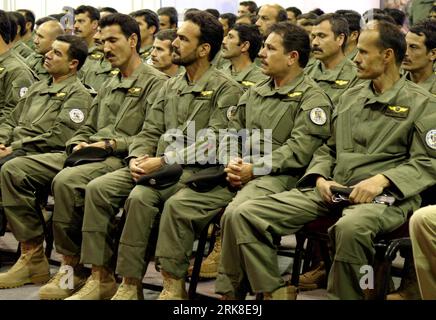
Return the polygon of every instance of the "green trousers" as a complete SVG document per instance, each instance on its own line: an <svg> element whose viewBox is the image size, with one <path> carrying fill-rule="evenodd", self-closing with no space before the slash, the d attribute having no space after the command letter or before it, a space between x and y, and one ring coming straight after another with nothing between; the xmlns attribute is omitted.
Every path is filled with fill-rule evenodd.
<svg viewBox="0 0 436 320"><path fill-rule="evenodd" d="M274 244L274 237L293 234L305 224L319 217L330 214L335 208L325 203L315 188L303 190L293 190L248 201L238 207L237 211L230 215L224 215L222 221L222 254L216 286L217 293L237 296L245 276L254 292L271 292L284 285L278 268L276 248ZM419 197L389 207L381 204L369 204L353 205L345 208L342 212L342 217L329 231L333 247L333 263L328 282L328 290L329 298L336 299L363 299L363 292L359 285L362 274L360 274L361 267L373 263L374 250L372 241L376 234L391 231L405 222L407 213L419 206Z"/></svg>
<svg viewBox="0 0 436 320"><path fill-rule="evenodd" d="M413 254L421 296L425 300L436 300L436 206L430 206L420 209L413 214L410 223L410 235L412 243Z"/></svg>
<svg viewBox="0 0 436 320"><path fill-rule="evenodd" d="M162 269L178 278L183 278L186 274L189 266L194 240L206 226L209 221L224 208L227 206L225 210L224 215L232 214L235 209L247 200L269 194L281 192L293 187L297 179L289 176L264 176L251 181L236 193L228 188L219 186L208 192L202 193L198 192L186 187L179 191L165 203L161 220L159 234L156 251L156 255L159 259Z"/></svg>

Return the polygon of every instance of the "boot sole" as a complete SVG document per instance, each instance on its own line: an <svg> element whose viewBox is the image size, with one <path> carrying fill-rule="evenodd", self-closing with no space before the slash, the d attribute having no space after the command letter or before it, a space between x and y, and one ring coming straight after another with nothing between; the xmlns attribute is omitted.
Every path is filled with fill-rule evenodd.
<svg viewBox="0 0 436 320"><path fill-rule="evenodd" d="M27 284L35 284L40 285L38 284L43 284L49 281L50 277L50 275L39 275L37 276L33 276L29 279L18 282L13 283L9 284L0 284L0 289L4 289L15 288L23 286Z"/></svg>

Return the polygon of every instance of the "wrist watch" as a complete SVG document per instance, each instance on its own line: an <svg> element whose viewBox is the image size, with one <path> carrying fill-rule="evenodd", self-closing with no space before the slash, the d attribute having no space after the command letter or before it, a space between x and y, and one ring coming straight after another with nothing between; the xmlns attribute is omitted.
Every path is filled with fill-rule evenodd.
<svg viewBox="0 0 436 320"><path fill-rule="evenodd" d="M113 148L109 139L105 139L104 141L105 145L105 150L107 150L111 153L113 153Z"/></svg>

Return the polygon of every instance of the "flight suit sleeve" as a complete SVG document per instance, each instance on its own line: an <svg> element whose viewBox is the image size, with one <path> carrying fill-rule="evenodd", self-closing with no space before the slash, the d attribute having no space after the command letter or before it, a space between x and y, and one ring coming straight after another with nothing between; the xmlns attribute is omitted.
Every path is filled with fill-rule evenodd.
<svg viewBox="0 0 436 320"><path fill-rule="evenodd" d="M156 98L147 115L142 130L138 135L134 137L129 149L129 155L127 159L139 157L146 154L152 156L154 156L156 152L158 143L161 135L165 133L165 117L164 108L167 86L164 86L160 91Z"/></svg>
<svg viewBox="0 0 436 320"><path fill-rule="evenodd" d="M90 109L88 113L88 117L84 124L76 131L71 139L66 142L66 150L68 154L70 154L75 145L79 144L81 142L89 142L89 137L97 132L97 128L100 100L100 94L98 94L92 102Z"/></svg>
<svg viewBox="0 0 436 320"><path fill-rule="evenodd" d="M18 125L19 119L20 116L24 106L26 100L25 99L21 99L18 103L16 107L14 108L10 114L8 114L0 124L0 143L6 145L4 146L9 146L13 138L13 132L14 128Z"/></svg>
<svg viewBox="0 0 436 320"><path fill-rule="evenodd" d="M228 128L228 120L227 113L230 107L236 105L240 97L243 93L243 89L239 85L231 83L225 83L219 88L215 94L213 103L214 107L212 113L209 118L208 125L203 132L205 134L197 135L196 142L185 148L177 151L170 151L165 153L168 163L190 163L190 159L195 155L195 162L202 164L217 160L217 155L220 131Z"/></svg>
<svg viewBox="0 0 436 320"><path fill-rule="evenodd" d="M391 184L389 189L398 200L406 199L417 194L430 187L436 183L436 112L431 114L427 113L415 122L415 128L411 142L410 151L410 155L409 160L394 168L388 170L380 173L390 180ZM432 104L431 109L435 110L436 106Z"/></svg>
<svg viewBox="0 0 436 320"><path fill-rule="evenodd" d="M309 164L315 151L330 137L331 131L331 117L332 107L328 98L320 93L310 94L312 93L305 93L311 95L302 101L299 110L294 121L294 125L289 138L284 144L253 164L253 173L257 175L255 171L261 172L270 169L270 172L264 174L282 174L289 172L300 175Z"/></svg>
<svg viewBox="0 0 436 320"><path fill-rule="evenodd" d="M17 104L20 99L24 97L28 89L36 80L31 71L24 68L13 72L9 80L10 82L10 87L5 94L5 98L4 105L0 109L0 122L9 114L10 114Z"/></svg>
<svg viewBox="0 0 436 320"><path fill-rule="evenodd" d="M69 96L62 106L52 127L43 134L29 138L26 138L18 141L14 141L11 145L13 149L23 149L29 152L37 152L42 153L49 152L52 150L63 150L65 147L65 143L67 142L86 120L88 114L88 110L92 102L92 96L85 90L74 90Z"/></svg>

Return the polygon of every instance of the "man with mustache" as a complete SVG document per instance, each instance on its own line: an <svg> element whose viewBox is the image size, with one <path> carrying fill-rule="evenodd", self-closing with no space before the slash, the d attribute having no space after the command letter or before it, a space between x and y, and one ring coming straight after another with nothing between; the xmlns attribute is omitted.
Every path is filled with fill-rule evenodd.
<svg viewBox="0 0 436 320"><path fill-rule="evenodd" d="M48 284L42 287L39 293L41 299L64 299L84 285L87 278L79 261L80 259L85 190L86 186L91 180L125 166L124 159L134 136L141 130L145 118L158 90L168 77L153 68L142 63L139 56L140 42L140 32L136 21L130 16L116 13L105 17L100 22L102 40L106 57L113 67L120 70L119 74L111 78L105 85L94 100L88 119L66 144L66 152L48 153L11 160L9 168L2 171L1 182L8 186L3 196L9 200L4 206L17 220L35 215L35 208L38 204L36 194L39 189L51 188L55 200L53 216L54 240L57 252L62 255L62 264L74 269L74 289L69 289L61 286L62 280L67 270L61 269ZM105 268L96 268L86 283L87 299L97 299L110 298L116 289L113 273ZM92 151L91 147L105 150L105 156L96 159L92 162L63 168L69 155L83 149ZM42 231L35 228L35 232L30 230L22 230L30 234Z"/></svg>
<svg viewBox="0 0 436 320"><path fill-rule="evenodd" d="M153 44L155 35L159 30L159 19L156 13L148 9L144 9L133 12L130 14L137 22L140 28L141 34L141 44L140 57L144 63L150 63L150 54L153 48Z"/></svg>
<svg viewBox="0 0 436 320"><path fill-rule="evenodd" d="M338 102L340 97L344 91L352 87L357 84L356 68L352 61L346 58L344 52L349 34L349 29L347 21L338 14L324 14L316 20L311 33L312 41L312 49L313 55L317 60L315 63L305 70L308 75L314 79L332 100L335 106Z"/></svg>
<svg viewBox="0 0 436 320"><path fill-rule="evenodd" d="M85 121L88 115L92 100L91 96L75 75L85 61L87 54L87 47L83 40L75 36L67 35L61 35L53 42L52 47L46 54L44 65L50 75L49 79L33 84L11 113L5 119L0 125L0 167L13 160L15 164L20 163L21 157L50 152L59 153L64 150L65 144ZM38 213L34 209L29 215L20 210L9 210L9 206L18 195L11 197L9 192L2 193L1 209L5 214L15 237L21 244L21 257L11 269L4 273L0 274L0 288L11 288L30 283L44 283L50 278L49 265L44 253L43 242L43 229ZM18 176L18 172L13 170L13 179L17 179L24 183L25 176Z"/></svg>
<svg viewBox="0 0 436 320"><path fill-rule="evenodd" d="M38 29L35 31L34 42L35 53L28 57L26 60L27 65L35 72L40 80L44 80L49 79L50 75L47 70L44 66L44 58L46 53L51 50L53 43L57 36L62 35L64 32L62 25L57 21L48 21L40 25Z"/></svg>
<svg viewBox="0 0 436 320"><path fill-rule="evenodd" d="M172 43L177 36L176 29L167 29L161 31L157 33L154 41L153 48L150 55L152 64L155 68L171 77L175 76L183 72L184 68L172 62L172 56L173 50Z"/></svg>
<svg viewBox="0 0 436 320"><path fill-rule="evenodd" d="M319 217L339 213L341 217L336 224L329 229L333 262L329 275L327 292L330 299L365 299L366 289L378 284L366 282L367 268L373 263L375 251L373 241L376 236L393 230L405 223L409 213L419 208L421 199L418 193L434 184L436 176L436 141L435 116L436 100L431 94L400 76L400 68L406 49L404 35L395 25L382 21L372 25L372 29L366 29L361 33L358 43L358 53L355 59L359 78L369 80L347 91L342 95L333 118L333 136L316 151L306 173L293 190L249 201L238 207L231 217L224 216L222 223L224 232L223 247L230 250L223 250L221 262L222 269L217 280L217 284L227 284L226 289L220 292L228 295L236 291L243 280L247 278L255 292L268 292L285 285L279 272L273 238L295 233L305 224ZM331 186L352 188L348 204L335 205L332 200ZM383 193L395 198L394 204L374 199ZM234 265L243 266L238 273L231 269ZM233 262L225 266L224 261Z"/></svg>

